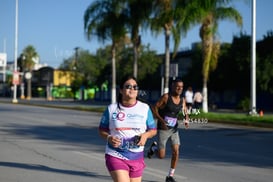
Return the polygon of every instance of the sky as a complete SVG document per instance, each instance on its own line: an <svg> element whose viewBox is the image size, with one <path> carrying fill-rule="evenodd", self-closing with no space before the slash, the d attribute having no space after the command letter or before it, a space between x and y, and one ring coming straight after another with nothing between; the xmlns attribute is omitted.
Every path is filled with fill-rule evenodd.
<svg viewBox="0 0 273 182"><path fill-rule="evenodd" d="M30 45L34 46L40 58L40 63L49 65L56 68L66 59L75 54L75 46L85 50L89 50L90 53L95 53L97 49L106 45L99 42L95 36L89 42L84 34L84 25L83 16L86 9L92 2L92 0L18 0L18 47L17 56L21 54L24 48ZM6 52L8 61L13 61L15 56L15 5L16 0L0 0L0 52ZM221 42L231 42L234 35L238 35L242 32L251 35L251 18L252 20L251 10L252 0L235 0L233 5L241 14L243 18L243 27L239 28L234 22L225 21L219 22L219 34ZM256 0L256 40L261 40L268 31L273 30L273 21L269 19L273 17L272 9L273 5L273 0ZM156 37L148 31L141 31L142 44L150 44L150 48L158 53L164 53L164 35L162 34ZM200 41L199 34L199 26L195 26L187 33L186 37L182 37L179 49L182 50L191 48L192 43ZM172 40L170 45L173 45Z"/></svg>

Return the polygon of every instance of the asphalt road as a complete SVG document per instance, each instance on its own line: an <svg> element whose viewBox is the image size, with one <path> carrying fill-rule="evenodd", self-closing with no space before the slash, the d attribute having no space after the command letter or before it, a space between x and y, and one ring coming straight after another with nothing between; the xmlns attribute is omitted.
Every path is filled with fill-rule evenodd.
<svg viewBox="0 0 273 182"><path fill-rule="evenodd" d="M16 104L0 103L0 181L7 182L81 182L100 181L98 182L112 181L105 167L104 160L104 151L105 141L98 136L97 129L100 117L99 113L32 106ZM191 123L189 129L180 128L182 145L180 153L180 161L175 173L176 181L192 182L271 182L273 178L273 129L258 128L217 124L208 122L203 124L197 124ZM156 158L149 159L145 158L147 166L143 178L143 182L163 182L168 171L170 160L170 151L165 159L160 160ZM150 140L146 148L147 149L152 140Z"/></svg>

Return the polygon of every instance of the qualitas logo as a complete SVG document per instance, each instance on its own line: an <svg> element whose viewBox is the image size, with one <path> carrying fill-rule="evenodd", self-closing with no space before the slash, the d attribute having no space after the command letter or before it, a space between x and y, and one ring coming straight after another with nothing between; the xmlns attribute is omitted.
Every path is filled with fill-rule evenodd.
<svg viewBox="0 0 273 182"><path fill-rule="evenodd" d="M121 111L117 112L119 113L113 113L113 119L117 119L117 120L121 121L125 120L126 115L125 112Z"/></svg>

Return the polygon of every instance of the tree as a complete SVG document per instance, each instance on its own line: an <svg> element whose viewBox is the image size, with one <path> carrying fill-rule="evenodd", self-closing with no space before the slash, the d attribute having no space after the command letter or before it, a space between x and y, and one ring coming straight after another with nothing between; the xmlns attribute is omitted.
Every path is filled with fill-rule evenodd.
<svg viewBox="0 0 273 182"><path fill-rule="evenodd" d="M140 26L143 30L147 27L148 23L147 23L152 11L152 0L129 0L128 3L128 9L129 14L128 21L128 25L127 25L131 33L131 40L133 44L134 55L133 70L133 74L136 78L138 75L138 58L139 48L141 44L141 35L140 37L139 32Z"/></svg>
<svg viewBox="0 0 273 182"><path fill-rule="evenodd" d="M236 22L238 26L242 26L242 18L240 14L237 10L232 7L227 6L232 0L205 0L201 1L197 0L195 3L199 10L200 21L201 23L200 32L200 37L202 41L203 66L202 70L203 78L203 111L208 113L208 101L207 84L210 72L216 69L218 57L220 52L220 42L217 37L218 22L225 19L230 20Z"/></svg>
<svg viewBox="0 0 273 182"><path fill-rule="evenodd" d="M18 65L20 68L21 72L29 71L30 73L33 69L35 64L35 59L36 61L39 57L39 56L35 49L32 45L28 45L28 46L24 48L22 54L21 54L19 59L18 61Z"/></svg>
<svg viewBox="0 0 273 182"><path fill-rule="evenodd" d="M21 70L21 72L26 73L28 75L30 75L34 67L35 63L35 61L39 59L39 56L35 49L32 45L28 45L30 46L25 47L19 59L19 66ZM31 99L32 95L31 88L31 78L28 78L27 81L27 99Z"/></svg>
<svg viewBox="0 0 273 182"><path fill-rule="evenodd" d="M162 28L163 28L165 36L165 63L164 82L164 93L168 92L169 84L169 77L170 57L170 38L174 19L173 14L175 6L172 6L172 1L170 0L157 0L156 2L155 0L155 5L154 12L155 16L152 21L152 31L159 32L161 32Z"/></svg>
<svg viewBox="0 0 273 182"><path fill-rule="evenodd" d="M139 48L139 55L138 62L140 63L138 75L138 81L141 82L147 75L151 74L151 75L155 73L161 62L161 59L157 56L155 51L150 50L150 49L149 45L145 46L146 45L141 45ZM132 66L131 66L134 61L134 59L133 52L134 52L133 48L129 47L125 47L120 53L120 59L118 60L118 64L117 69L118 67L118 75L119 75L121 79L124 75L131 74L133 70Z"/></svg>
<svg viewBox="0 0 273 182"><path fill-rule="evenodd" d="M96 0L85 10L84 17L84 29L88 40L90 40L92 36L97 36L98 40L104 43L105 41L110 40L112 41L112 46L111 50L112 58L112 80L111 101L112 103L116 102L116 50L117 44L122 41L125 37L126 33L125 23L127 22L126 10L124 7L124 2L120 0Z"/></svg>
<svg viewBox="0 0 273 182"><path fill-rule="evenodd" d="M107 63L107 59L101 59L101 57L97 55L94 55L90 54L88 50L84 50L80 49L78 50L77 63L75 66L75 57L73 56L67 59L63 60L63 62L59 67L59 69L64 70L69 70L75 72L76 72L77 77L78 81L77 90L82 85L86 87L90 87L90 83L94 84L96 83L98 78L101 73L101 70L103 70Z"/></svg>
<svg viewBox="0 0 273 182"><path fill-rule="evenodd" d="M173 58L176 54L176 52L180 43L181 36L185 36L188 30L196 23L198 19L197 14L198 9L196 8L194 3L190 0L155 0L154 3L153 14L154 16L151 21L151 30L157 34L163 30L165 35L165 63L164 80L165 78L164 85L164 92L168 92L169 84L169 78L170 72L169 74L170 62L170 38L172 34L174 41L174 49Z"/></svg>
<svg viewBox="0 0 273 182"><path fill-rule="evenodd" d="M263 91L267 91L272 94L273 92L272 84L273 82L273 75L272 71L273 67L273 47L272 49L273 41L273 31L271 30L270 30L263 36L263 40L257 42L257 81L261 90Z"/></svg>

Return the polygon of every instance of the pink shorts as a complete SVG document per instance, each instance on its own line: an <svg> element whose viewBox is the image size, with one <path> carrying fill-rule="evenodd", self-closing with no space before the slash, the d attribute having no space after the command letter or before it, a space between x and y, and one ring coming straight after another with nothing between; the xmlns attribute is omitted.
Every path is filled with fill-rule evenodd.
<svg viewBox="0 0 273 182"><path fill-rule="evenodd" d="M107 167L109 171L121 170L125 170L129 172L129 176L130 178L134 178L141 177L143 173L143 171L146 166L144 162L144 158L136 160L126 160L117 158L106 154L105 156L106 162L106 167Z"/></svg>

